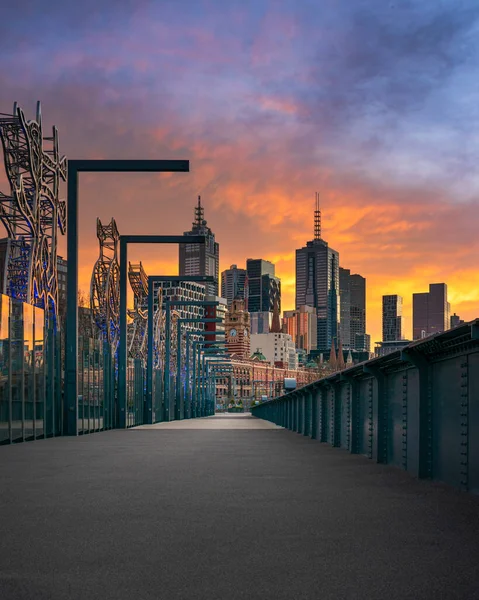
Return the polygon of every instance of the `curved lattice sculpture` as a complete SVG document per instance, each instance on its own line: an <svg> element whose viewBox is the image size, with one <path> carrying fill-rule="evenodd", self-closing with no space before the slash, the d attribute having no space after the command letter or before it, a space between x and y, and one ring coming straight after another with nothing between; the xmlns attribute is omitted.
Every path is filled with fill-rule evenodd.
<svg viewBox="0 0 479 600"><path fill-rule="evenodd" d="M0 219L5 227L9 240L7 247L6 267L3 292L13 297L46 309L47 316L55 321L58 312L57 245L58 230L64 235L66 228L66 202L59 199L60 181L66 181L67 167L66 158L60 156L58 146L58 130L53 126L51 137L43 137L41 105L38 101L35 120L27 121L22 110L15 102L12 115L0 114L0 137L3 149L5 168L10 187L10 195L0 194Z"/></svg>
<svg viewBox="0 0 479 600"><path fill-rule="evenodd" d="M162 308L163 302L163 289L160 285L157 290L157 304L158 308L154 311L153 318L153 368L162 370L165 368L166 354L165 350L166 334L166 311ZM178 320L181 314L176 310L171 310L170 315L170 369L174 372L176 368L177 352L177 334Z"/></svg>
<svg viewBox="0 0 479 600"><path fill-rule="evenodd" d="M91 280L90 301L93 322L96 329L100 331L104 340L111 344L114 353L118 345L119 333L119 297L120 293L119 278L118 245L120 235L113 217L108 225L104 225L97 218L97 235L99 242L100 255L94 266Z"/></svg>
<svg viewBox="0 0 479 600"><path fill-rule="evenodd" d="M129 317L133 319L132 328L128 348L129 356L146 361L147 357L147 326L148 304L148 278L141 262L137 264L129 263L128 277L134 294L134 309L128 311Z"/></svg>
<svg viewBox="0 0 479 600"><path fill-rule="evenodd" d="M162 287L158 287L157 293L158 305L158 309L154 311L153 320L153 367L157 369L164 369L165 360L164 337L166 316L165 312L162 308L163 298L163 291Z"/></svg>

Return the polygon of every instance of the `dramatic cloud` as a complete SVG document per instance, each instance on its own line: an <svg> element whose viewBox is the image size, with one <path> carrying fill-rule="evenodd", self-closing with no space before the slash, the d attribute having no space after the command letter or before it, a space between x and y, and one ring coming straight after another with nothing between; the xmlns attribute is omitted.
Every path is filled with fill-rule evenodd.
<svg viewBox="0 0 479 600"><path fill-rule="evenodd" d="M323 237L340 253L341 265L365 276L368 282L368 328L375 341L380 335L382 293L398 293L404 296L406 317L410 318L411 293L427 290L429 282L447 282L454 309L464 318L479 316L478 226L479 186L476 163L479 152L479 86L476 72L479 55L479 8L474 0L416 1L408 0L314 1L190 1L50 2L48 15L38 3L22 0L3 9L0 34L3 68L0 74L0 112L8 112L16 99L33 116L36 99L42 100L45 125L58 125L62 151L70 157L189 158L191 174L81 176L81 286L87 290L92 263L96 260L95 217L108 221L113 215L123 233L181 233L190 227L196 195L202 194L207 218L221 245L221 269L258 257L274 260L283 285L283 309L294 306L294 251L311 238L314 191L322 193ZM175 273L178 251L143 247L132 250L132 260L143 260L149 272ZM5 178L0 173L0 190L5 191Z"/></svg>

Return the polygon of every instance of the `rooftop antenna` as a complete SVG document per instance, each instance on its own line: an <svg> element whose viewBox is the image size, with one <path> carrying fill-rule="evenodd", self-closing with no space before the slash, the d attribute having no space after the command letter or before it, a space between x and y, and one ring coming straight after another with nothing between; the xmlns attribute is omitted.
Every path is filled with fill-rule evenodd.
<svg viewBox="0 0 479 600"><path fill-rule="evenodd" d="M321 212L319 206L319 192L315 192L315 201L314 224L314 240L321 240Z"/></svg>
<svg viewBox="0 0 479 600"><path fill-rule="evenodd" d="M195 224L199 227L201 227L204 219L204 209L201 205L201 197L199 194L198 199L198 204L195 208Z"/></svg>

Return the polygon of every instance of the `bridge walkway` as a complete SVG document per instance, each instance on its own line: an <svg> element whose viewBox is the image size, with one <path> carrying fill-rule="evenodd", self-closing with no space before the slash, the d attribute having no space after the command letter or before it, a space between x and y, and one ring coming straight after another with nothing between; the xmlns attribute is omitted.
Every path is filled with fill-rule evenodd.
<svg viewBox="0 0 479 600"><path fill-rule="evenodd" d="M245 415L219 415L214 417L69 438L62 437L0 448L0 599L5 600L125 600L348 599L472 600L479 597L479 498L436 483L417 481L401 470L381 465Z"/></svg>

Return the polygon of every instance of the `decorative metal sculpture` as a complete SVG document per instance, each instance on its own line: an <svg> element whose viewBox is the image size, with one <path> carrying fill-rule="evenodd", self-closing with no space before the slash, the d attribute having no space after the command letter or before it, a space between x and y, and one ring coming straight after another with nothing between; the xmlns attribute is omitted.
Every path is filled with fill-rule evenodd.
<svg viewBox="0 0 479 600"><path fill-rule="evenodd" d="M163 297L164 293L163 288L160 284L156 289L157 297L157 307L153 315L153 368L163 370L165 367L166 354L165 350L166 336L166 312L163 307ZM177 345L177 334L178 320L181 316L179 311L172 309L170 312L170 369L173 373L176 369Z"/></svg>
<svg viewBox="0 0 479 600"><path fill-rule="evenodd" d="M3 148L5 169L10 186L10 195L0 194L0 219L5 227L9 240L7 247L6 270L3 292L13 297L46 309L47 318L52 318L55 323L58 311L57 244L58 229L62 235L66 230L66 202L59 199L60 181L67 181L67 157L60 157L58 146L58 130L52 127L52 137L43 137L41 109L41 103L37 102L36 119L27 121L22 110L15 102L12 115L0 114L0 136ZM45 149L44 142L49 142Z"/></svg>
<svg viewBox="0 0 479 600"><path fill-rule="evenodd" d="M118 246L120 237L115 220L113 217L108 225L104 225L97 218L97 233L100 249L100 255L94 266L91 280L90 301L93 322L103 337L111 346L115 354L119 338L119 300L120 290L119 279L120 275L118 257Z"/></svg>
<svg viewBox="0 0 479 600"><path fill-rule="evenodd" d="M163 299L163 289L160 285L157 289L157 305L158 307L153 316L153 367L156 369L163 369L165 362L165 351L164 344L165 340L164 337L166 317L165 311L162 309Z"/></svg>
<svg viewBox="0 0 479 600"><path fill-rule="evenodd" d="M147 328L148 306L148 277L141 262L137 264L129 263L129 269L128 273L130 284L134 293L134 309L127 312L133 321L132 326L132 331L128 347L129 356L146 361L147 355Z"/></svg>

